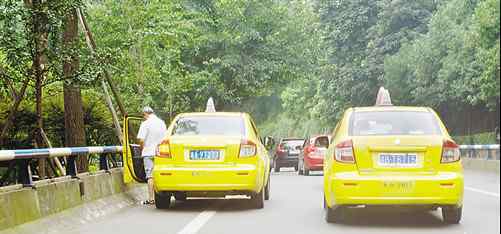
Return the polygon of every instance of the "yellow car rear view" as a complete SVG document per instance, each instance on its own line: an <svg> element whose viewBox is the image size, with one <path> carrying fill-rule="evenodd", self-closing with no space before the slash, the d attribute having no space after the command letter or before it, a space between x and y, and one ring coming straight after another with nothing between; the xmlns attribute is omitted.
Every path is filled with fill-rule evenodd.
<svg viewBox="0 0 501 234"><path fill-rule="evenodd" d="M406 206L434 209L441 208L444 222L449 223L459 223L462 215L463 189L463 174L460 159L459 147L450 137L444 125L436 113L431 108L417 107L397 107L389 106L380 106L348 109L334 130L333 137L324 166L324 197L327 222L336 222L342 220L346 214L346 209L356 206Z"/></svg>
<svg viewBox="0 0 501 234"><path fill-rule="evenodd" d="M215 113L192 113L182 114L175 118L168 130L168 135L164 141L159 147L155 162L153 173L155 188L155 198L157 208L169 208L172 195L177 199L183 200L189 197L224 197L228 195L250 195L250 202L254 208L263 208L264 200L268 200L270 187L269 178L270 161L265 147L262 143L254 123L249 115L244 113Z"/></svg>

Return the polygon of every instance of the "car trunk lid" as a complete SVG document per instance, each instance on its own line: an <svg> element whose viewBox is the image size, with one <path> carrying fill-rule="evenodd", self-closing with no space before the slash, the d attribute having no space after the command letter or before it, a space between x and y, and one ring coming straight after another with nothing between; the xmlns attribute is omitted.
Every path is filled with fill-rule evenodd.
<svg viewBox="0 0 501 234"><path fill-rule="evenodd" d="M435 174L437 171L437 167L440 163L443 140L443 136L358 136L353 138L353 143L356 163L360 173L365 174L404 173L427 174Z"/></svg>
<svg viewBox="0 0 501 234"><path fill-rule="evenodd" d="M172 136L170 139L170 145L173 161L178 164L181 164L185 166L208 165L234 164L239 157L240 145L242 141L242 137L239 136L201 135L195 136Z"/></svg>

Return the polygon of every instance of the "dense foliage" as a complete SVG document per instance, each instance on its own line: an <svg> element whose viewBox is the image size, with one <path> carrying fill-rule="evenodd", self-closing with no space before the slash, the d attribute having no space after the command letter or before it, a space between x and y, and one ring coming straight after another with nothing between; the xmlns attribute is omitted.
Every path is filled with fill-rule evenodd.
<svg viewBox="0 0 501 234"><path fill-rule="evenodd" d="M322 121L313 132L318 132L326 126L332 128L335 122L347 107L373 105L378 86L385 86L390 89L395 103L403 105L424 105L433 107L439 110L459 110L477 107L499 113L499 67L499 29L500 25L499 12L499 0L474 0L470 1L456 0L444 1L422 0L404 0L400 1L382 0L326 1L318 1L317 7L325 37L325 42L330 49L329 60L337 69L332 73L323 73L314 81L304 81L310 84L292 88L283 94L286 110L292 110L290 116L307 116L307 119L318 119ZM305 103L303 99L305 92L309 100ZM299 106L304 108L294 109Z"/></svg>

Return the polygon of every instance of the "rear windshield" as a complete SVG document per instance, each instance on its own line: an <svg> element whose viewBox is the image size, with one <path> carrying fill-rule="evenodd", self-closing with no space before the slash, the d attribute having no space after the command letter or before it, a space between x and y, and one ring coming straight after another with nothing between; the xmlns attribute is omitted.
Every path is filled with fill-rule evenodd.
<svg viewBox="0 0 501 234"><path fill-rule="evenodd" d="M350 130L350 135L355 136L388 135L439 135L441 132L435 116L429 112L390 111L383 112L356 112L351 119Z"/></svg>
<svg viewBox="0 0 501 234"><path fill-rule="evenodd" d="M294 150L299 148L297 147L302 147L304 143L304 140L283 140L281 144L281 148L285 150Z"/></svg>
<svg viewBox="0 0 501 234"><path fill-rule="evenodd" d="M189 117L182 117L177 120L173 129L173 135L213 135L236 136L244 136L245 132L244 121L242 117L232 116L193 116Z"/></svg>
<svg viewBox="0 0 501 234"><path fill-rule="evenodd" d="M318 137L315 142L314 145L315 147L326 148L329 146L329 138L327 137Z"/></svg>

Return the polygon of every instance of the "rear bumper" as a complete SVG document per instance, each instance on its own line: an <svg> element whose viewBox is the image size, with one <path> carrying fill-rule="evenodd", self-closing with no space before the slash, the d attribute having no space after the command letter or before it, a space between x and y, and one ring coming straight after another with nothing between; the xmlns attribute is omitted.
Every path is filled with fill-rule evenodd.
<svg viewBox="0 0 501 234"><path fill-rule="evenodd" d="M435 175L406 176L402 175L389 175L368 176L360 175L356 173L337 173L328 178L328 183L330 183L330 206L335 205L461 205L463 200L464 186L462 173L443 172Z"/></svg>
<svg viewBox="0 0 501 234"><path fill-rule="evenodd" d="M259 192L260 189L258 185L258 171L255 165L244 164L242 165L219 167L193 167L155 166L153 173L155 188L157 192L193 191L204 192L218 191L221 192L227 191L229 195L239 191L244 193L249 192Z"/></svg>
<svg viewBox="0 0 501 234"><path fill-rule="evenodd" d="M308 170L315 170L313 171L319 170L323 170L323 163L324 159L322 158L318 158L306 157L304 158L305 166Z"/></svg>
<svg viewBox="0 0 501 234"><path fill-rule="evenodd" d="M298 162L299 158L297 157L277 157L275 158L277 166L286 167L293 167L298 165Z"/></svg>

